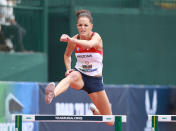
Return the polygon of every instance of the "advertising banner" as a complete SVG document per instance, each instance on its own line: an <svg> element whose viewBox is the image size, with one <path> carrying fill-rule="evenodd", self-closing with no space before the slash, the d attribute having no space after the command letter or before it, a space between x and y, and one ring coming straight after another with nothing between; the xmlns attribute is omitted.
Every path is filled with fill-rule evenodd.
<svg viewBox="0 0 176 131"><path fill-rule="evenodd" d="M38 97L38 84L36 83L22 83L4 82L0 82L0 131L15 131L15 125L13 121L12 123L12 114L37 114L38 112L38 105L39 101ZM24 123L23 124L23 131L38 131L38 123L26 122Z"/></svg>
<svg viewBox="0 0 176 131"><path fill-rule="evenodd" d="M176 92L176 88L169 86L159 86L127 85L104 85L112 107L113 114L118 115L127 115L127 123L123 125L123 131L152 131L151 126L151 122L147 122L147 115L158 114L168 114L175 111L175 109L170 107L174 107L174 101L176 97L172 92ZM51 104L45 104L44 99L44 92L45 84L40 84L39 98L39 104L40 108L39 110L40 114L44 114L67 115L92 115L92 114L89 108L90 103L92 103L88 96L86 92L82 91L77 91L71 88L70 88L65 92L59 96L54 99ZM40 131L46 131L50 130L55 131L61 130L60 131L66 130L67 131L95 131L99 130L104 131L114 131L114 127L109 127L103 123L40 123L40 128L39 126ZM159 126L160 131L175 131L176 126L172 125L169 123L160 123Z"/></svg>
<svg viewBox="0 0 176 131"><path fill-rule="evenodd" d="M172 88L168 86L130 86L129 89L128 101L128 105L127 109L129 109L127 117L128 115L127 131L131 131L132 129L136 131L152 131L151 126L151 122L147 121L148 115L156 115L154 114L161 115L165 115L172 114L171 111L171 105L173 104L171 101L172 97L173 98L172 94L172 90L176 90L174 87ZM176 127L174 123L159 123L159 131L175 131L176 129Z"/></svg>
<svg viewBox="0 0 176 131"><path fill-rule="evenodd" d="M0 131L15 131L14 124L11 120L11 114L42 114L65 115L92 115L92 113L89 108L90 108L91 101L87 93L83 91L78 91L70 88L65 92L54 99L51 104L46 104L44 99L45 97L45 88L48 83L35 83L17 82L19 83L11 82L0 82ZM176 114L176 88L173 86L165 86L149 85L151 86L143 85L105 85L105 89L109 98L112 109L113 115L127 115L127 123L124 123L123 126L122 131L152 131L151 127L151 123L147 119L147 115L151 115L158 114L156 115L169 114ZM61 122L57 123L45 122L37 123L39 122L23 122L23 131L87 131L99 131L97 130L106 131L114 131L114 127L110 127L103 123L90 123L86 122L82 123L71 123ZM173 123L159 123L159 131L176 131L176 125Z"/></svg>

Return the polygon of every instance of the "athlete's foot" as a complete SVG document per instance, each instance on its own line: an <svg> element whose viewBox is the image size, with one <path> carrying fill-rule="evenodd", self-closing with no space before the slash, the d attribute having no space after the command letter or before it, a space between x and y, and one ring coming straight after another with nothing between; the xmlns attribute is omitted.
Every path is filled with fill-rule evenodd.
<svg viewBox="0 0 176 131"><path fill-rule="evenodd" d="M97 113L98 111L95 105L91 103L90 106L90 110L91 110L93 114Z"/></svg>
<svg viewBox="0 0 176 131"><path fill-rule="evenodd" d="M50 104L55 96L54 94L55 84L56 83L53 82L49 83L45 89L45 102L48 104Z"/></svg>

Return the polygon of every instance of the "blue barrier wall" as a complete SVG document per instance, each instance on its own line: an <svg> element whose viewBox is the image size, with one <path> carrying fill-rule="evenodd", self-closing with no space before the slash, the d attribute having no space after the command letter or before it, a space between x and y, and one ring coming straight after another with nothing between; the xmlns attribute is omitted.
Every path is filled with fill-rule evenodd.
<svg viewBox="0 0 176 131"><path fill-rule="evenodd" d="M50 105L45 104L44 99L44 89L47 83L25 83L21 82L17 83L10 83L0 82L0 108L0 130L7 131L14 131L14 123L12 123L10 119L12 113L37 114L46 114L69 115L93 115L89 109L89 105L91 102L86 92L82 91L77 91L70 88L64 93L57 97L53 101ZM123 131L151 131L151 123L147 121L147 114L175 114L176 110L176 90L175 86L167 86L149 85L151 86L143 85L105 85L106 90L112 106L113 114L122 115L127 115L127 123L123 125ZM61 131L91 131L95 131L99 130L104 131L114 131L114 127L109 127L102 123L52 123L24 123L23 125L24 131L50 131L48 130L56 131L60 130ZM168 123L159 123L159 131L175 131L176 125ZM14 104L10 104L9 100Z"/></svg>
<svg viewBox="0 0 176 131"><path fill-rule="evenodd" d="M17 83L9 82L0 82L0 131L15 131L14 124L11 120L11 114L16 113L31 114L35 114L39 113L39 92L38 83L25 83L21 82ZM26 122L28 123L23 123L23 127L24 131L38 131L38 123Z"/></svg>

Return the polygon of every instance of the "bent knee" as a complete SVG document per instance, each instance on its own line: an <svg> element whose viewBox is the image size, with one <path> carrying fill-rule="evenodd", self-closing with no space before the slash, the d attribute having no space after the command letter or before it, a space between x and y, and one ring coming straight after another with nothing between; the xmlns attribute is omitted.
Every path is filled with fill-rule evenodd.
<svg viewBox="0 0 176 131"><path fill-rule="evenodd" d="M72 81L76 81L81 78L81 74L79 72L75 71L74 71L70 73L69 76Z"/></svg>

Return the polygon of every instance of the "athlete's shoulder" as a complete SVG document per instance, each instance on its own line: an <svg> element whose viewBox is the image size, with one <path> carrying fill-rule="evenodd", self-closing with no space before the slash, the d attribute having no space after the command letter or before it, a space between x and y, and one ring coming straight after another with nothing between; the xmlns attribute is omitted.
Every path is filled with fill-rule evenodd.
<svg viewBox="0 0 176 131"><path fill-rule="evenodd" d="M103 42L101 37L99 33L95 32L94 31L94 36L93 36L95 40L96 38L97 42L96 49L100 50L101 51L103 47Z"/></svg>
<svg viewBox="0 0 176 131"><path fill-rule="evenodd" d="M100 38L101 40L101 37L99 33L95 32L93 32L93 37Z"/></svg>
<svg viewBox="0 0 176 131"><path fill-rule="evenodd" d="M100 35L98 32L93 32L93 35L101 36Z"/></svg>

